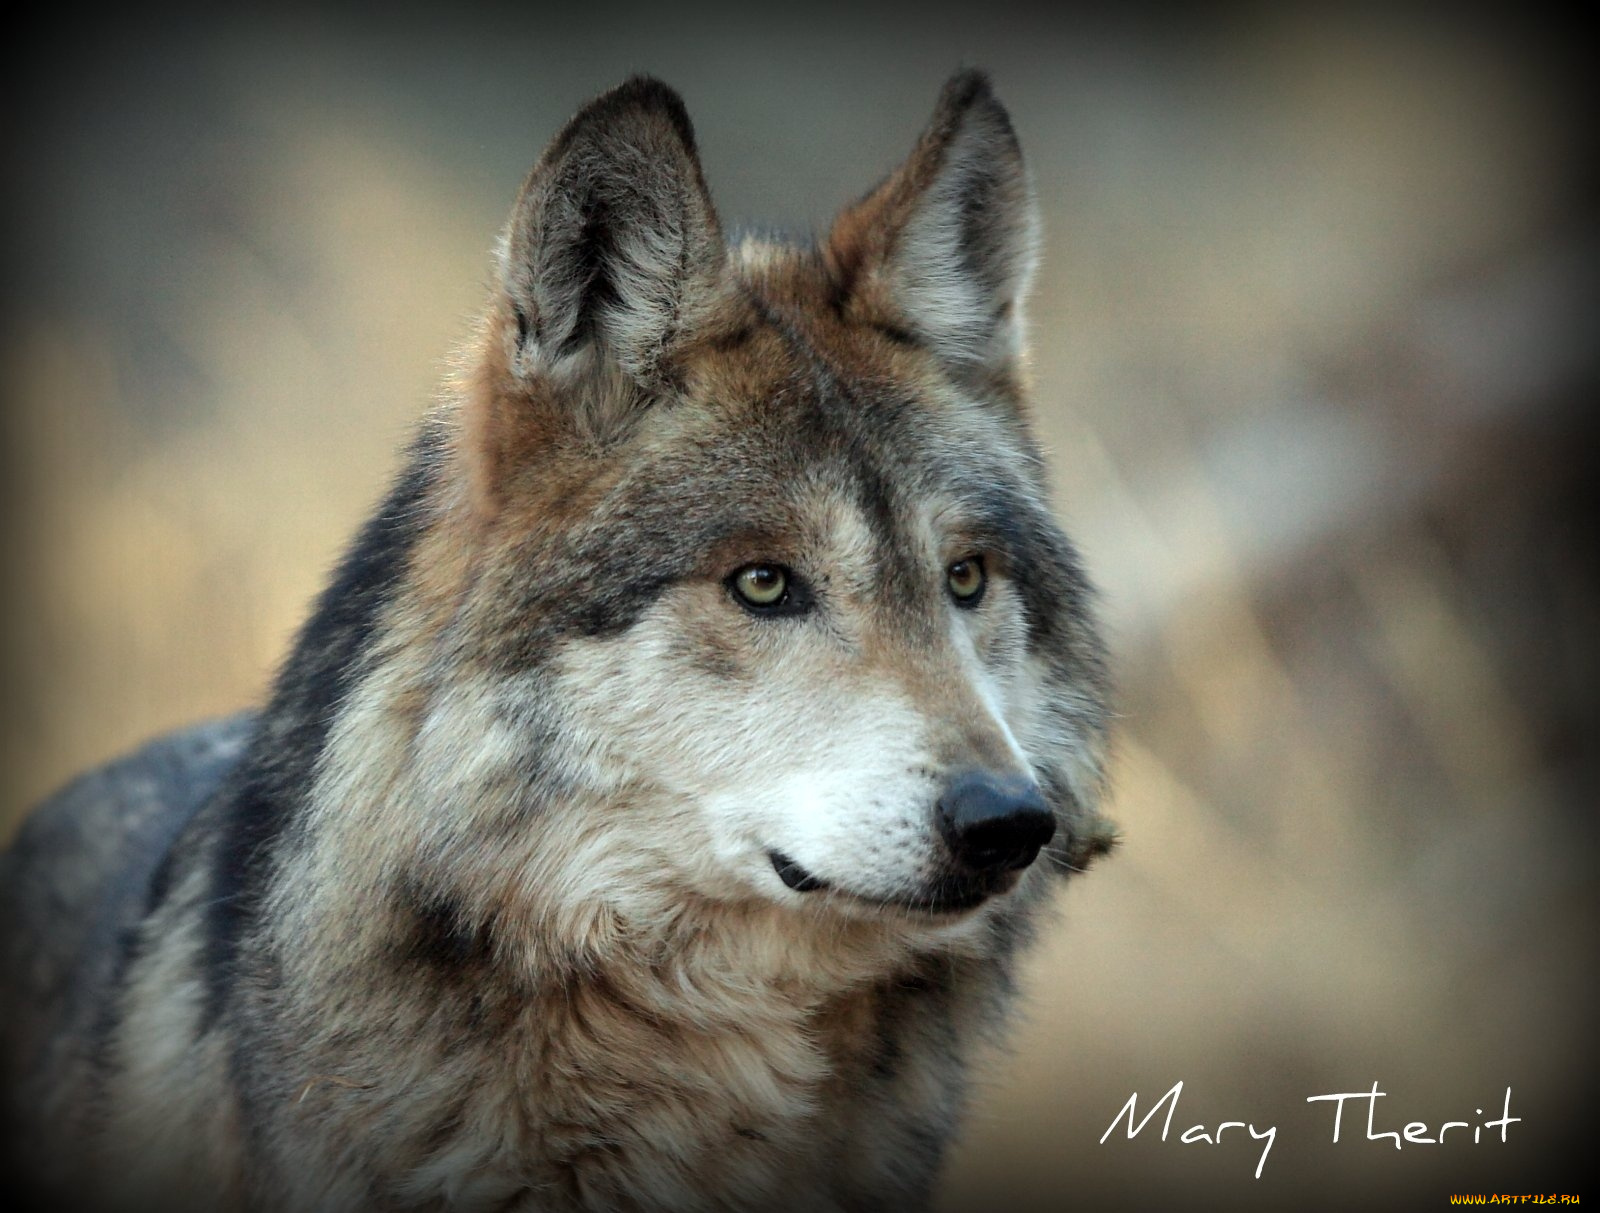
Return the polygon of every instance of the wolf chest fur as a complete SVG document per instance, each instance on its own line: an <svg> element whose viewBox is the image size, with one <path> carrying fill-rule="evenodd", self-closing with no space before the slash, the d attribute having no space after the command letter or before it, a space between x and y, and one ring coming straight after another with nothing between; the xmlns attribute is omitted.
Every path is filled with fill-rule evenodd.
<svg viewBox="0 0 1600 1213"><path fill-rule="evenodd" d="M559 133L527 178L499 246L492 294L440 409L425 421L395 485L322 594L261 712L188 730L80 780L34 815L3 862L10 1174L41 1198L119 1208L362 1209L867 1209L924 1205L964 1105L969 1061L1004 1024L1015 954L1055 883L1110 845L1099 804L1107 713L1103 656L1079 559L1052 517L1024 400L1022 308L1036 248L1035 202L1010 120L980 73L953 77L909 158L811 246L724 237L678 95L640 77L591 102Z"/></svg>

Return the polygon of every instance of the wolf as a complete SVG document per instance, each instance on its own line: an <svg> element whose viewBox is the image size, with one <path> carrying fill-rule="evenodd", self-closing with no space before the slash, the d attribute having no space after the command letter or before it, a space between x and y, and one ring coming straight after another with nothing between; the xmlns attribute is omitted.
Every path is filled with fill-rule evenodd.
<svg viewBox="0 0 1600 1213"><path fill-rule="evenodd" d="M1107 663L1082 562L1053 516L1025 397L1024 303L1037 252L1037 205L1010 118L981 72L952 77L908 159L811 243L723 234L680 96L640 76L589 102L556 136L525 180L499 244L489 302L393 485L318 599L261 710L172 735L71 785L28 820L3 861L7 1177L42 1208L281 1210L864 1210L926 1206L967 1097L971 1067L1008 1020L1015 961L1062 875L1083 870L1115 837L1102 813L1109 713Z"/></svg>

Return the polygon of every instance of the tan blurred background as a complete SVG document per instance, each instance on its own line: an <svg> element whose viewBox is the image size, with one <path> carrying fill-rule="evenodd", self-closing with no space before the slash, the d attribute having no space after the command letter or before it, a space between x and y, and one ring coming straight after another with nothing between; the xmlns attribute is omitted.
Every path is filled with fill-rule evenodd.
<svg viewBox="0 0 1600 1213"><path fill-rule="evenodd" d="M986 6L855 18L803 6L756 16L593 5L409 15L57 20L12 37L3 348L7 567L1 832L64 778L163 729L257 700L325 571L386 480L482 295L491 243L523 173L563 118L634 69L657 73L684 91L725 217L812 231L907 151L945 74L964 63L990 67L1033 163L1048 233L1035 307L1039 428L1052 456L1060 507L1102 585L1122 691L1115 813L1127 832L1122 852L1073 889L1027 972L1027 1023L987 1081L950 1177L945 1208L1443 1206L1452 1191L1581 1192L1570 1150L1586 1130L1594 1082L1596 590L1583 479L1596 385L1593 199L1577 90L1587 35L1521 16L1320 15L1308 7L1236 6L1202 18L1101 22ZM1377 1080L1379 1128L1492 1118L1512 1088L1510 1141L1394 1147L1363 1141L1365 1103L1351 1107L1340 1146L1316 1094L1366 1090ZM1184 1079L1172 1141L1097 1142L1132 1092L1146 1105ZM1216 1147L1177 1144L1182 1128L1225 1119L1279 1127L1262 1179L1251 1179L1261 1147L1235 1130Z"/></svg>

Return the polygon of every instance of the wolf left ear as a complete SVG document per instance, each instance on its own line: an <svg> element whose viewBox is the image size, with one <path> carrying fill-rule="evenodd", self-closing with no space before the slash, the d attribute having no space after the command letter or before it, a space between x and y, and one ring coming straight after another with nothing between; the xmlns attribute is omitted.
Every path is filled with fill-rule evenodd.
<svg viewBox="0 0 1600 1213"><path fill-rule="evenodd" d="M691 124L678 93L656 79L637 76L586 105L555 138L523 185L502 247L501 280L511 310L507 320L512 372L523 378L546 378L565 385L585 375L615 370L650 388L663 359L725 299L727 250L701 171Z"/></svg>
<svg viewBox="0 0 1600 1213"><path fill-rule="evenodd" d="M968 71L953 76L943 88L933 116L908 160L877 188L838 217L825 248L830 268L841 286L848 318L908 332L958 369L964 366L1005 369L1020 356L1023 336L1022 307L1035 262L1039 222L1026 167L1008 115L982 72Z"/></svg>

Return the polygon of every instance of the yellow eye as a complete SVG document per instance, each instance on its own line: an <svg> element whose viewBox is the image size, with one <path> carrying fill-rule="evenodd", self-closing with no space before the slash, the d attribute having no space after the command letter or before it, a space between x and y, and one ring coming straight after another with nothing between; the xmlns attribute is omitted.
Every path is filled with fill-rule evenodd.
<svg viewBox="0 0 1600 1213"><path fill-rule="evenodd" d="M959 605L970 607L975 606L982 595L986 585L986 578L982 558L978 556L969 556L952 562L947 568L947 583L950 593Z"/></svg>
<svg viewBox="0 0 1600 1213"><path fill-rule="evenodd" d="M747 605L758 608L771 608L783 603L789 591L789 580L786 570L778 566L767 564L752 564L736 571L730 581L732 589Z"/></svg>

